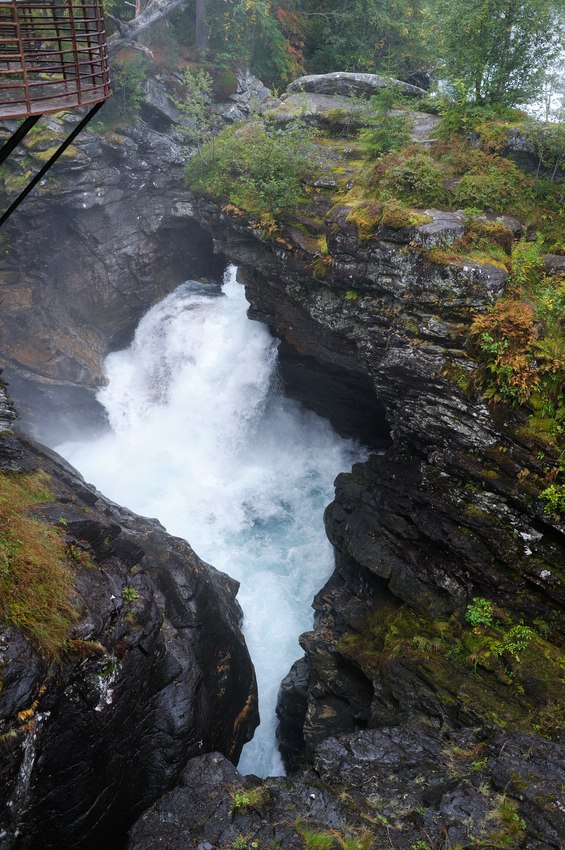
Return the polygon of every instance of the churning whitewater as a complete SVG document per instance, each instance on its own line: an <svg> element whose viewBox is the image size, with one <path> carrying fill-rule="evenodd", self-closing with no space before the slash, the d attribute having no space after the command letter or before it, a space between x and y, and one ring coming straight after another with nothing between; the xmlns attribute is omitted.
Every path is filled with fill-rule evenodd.
<svg viewBox="0 0 565 850"><path fill-rule="evenodd" d="M275 704L280 681L301 652L296 638L312 626L311 600L332 571L332 551L325 535L322 517L324 507L332 498L335 475L363 455L358 445L338 437L327 422L281 395L277 385L277 345L264 325L247 319L244 288L235 282L235 269L230 268L222 288L188 281L148 312L140 322L132 346L106 358L107 384L97 396L107 411L111 432L91 443L60 446L58 450L108 497L140 514L158 518L172 534L186 538L199 556L237 579L241 584L238 598L244 612L244 631L258 679L261 723L253 741L245 747L238 769L260 775L276 775L284 772L275 741Z"/></svg>

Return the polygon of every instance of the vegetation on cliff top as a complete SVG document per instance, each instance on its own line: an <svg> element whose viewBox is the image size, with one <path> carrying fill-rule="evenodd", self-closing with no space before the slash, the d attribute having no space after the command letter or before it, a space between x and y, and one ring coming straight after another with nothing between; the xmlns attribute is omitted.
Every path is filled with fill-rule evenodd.
<svg viewBox="0 0 565 850"><path fill-rule="evenodd" d="M187 166L186 177L190 186L196 191L255 214L279 217L292 213L304 198L305 179L312 169L311 159L313 152L312 133L299 122L286 129L276 128L261 120L256 120L242 126L232 126L225 129L214 139L203 145Z"/></svg>
<svg viewBox="0 0 565 850"><path fill-rule="evenodd" d="M249 214L265 237L281 240L285 222L293 228L306 228L303 240L313 254L313 276L323 280L331 269L332 259L327 249L323 218L316 223L308 211L319 202L320 175L330 175L334 188L326 192L327 204L350 209L348 220L356 224L361 242L371 238L379 226L413 229L432 220L424 209L435 208L465 211L466 233L430 250L409 245L431 263L444 264L472 261L495 265L511 275L503 298L471 324L470 351L479 363L474 382L489 400L528 408L530 435L543 442L553 459L548 467L549 485L559 486L563 471L565 340L561 318L565 305L564 276L544 271L544 252L563 253L565 225L564 186L554 179L565 146L558 128L550 134L542 153L538 142L539 157L552 167L552 176L542 179L526 174L500 153L508 138L509 121L519 118L518 126L523 127L523 114L503 108L498 110L446 102L440 140L428 146L405 141L407 120L397 113L390 122L383 119L394 105L390 89L383 96L372 100L373 116L367 119L368 127L347 143L349 161L343 177L340 173L344 159L336 155L339 130L312 130L299 115L281 128L268 119L258 117L242 126L229 128L202 147L187 168L187 180L193 189L222 203L230 215ZM548 507L562 504L553 498L547 500ZM502 214L519 220L500 220ZM518 231L528 238L515 239Z"/></svg>

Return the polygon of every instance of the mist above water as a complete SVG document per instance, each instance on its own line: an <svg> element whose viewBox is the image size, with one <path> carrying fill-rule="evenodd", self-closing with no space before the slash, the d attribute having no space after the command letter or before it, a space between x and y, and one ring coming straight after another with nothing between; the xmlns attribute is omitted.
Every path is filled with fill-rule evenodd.
<svg viewBox="0 0 565 850"><path fill-rule="evenodd" d="M332 499L334 477L364 455L360 447L337 436L326 421L281 395L277 383L277 345L264 325L247 319L244 289L235 282L235 269L229 269L222 289L188 281L148 312L141 321L131 347L108 357L105 365L108 382L98 395L107 412L111 431L92 443L67 443L57 449L108 497L142 515L157 517L171 534L186 537L198 555L241 582L238 598L244 612L244 633L257 674L261 723L252 742L245 747L239 766L240 772L274 776L284 771L275 743L275 703L280 682L301 651L296 638L312 626L311 600L333 570L333 555L322 525L323 508Z"/></svg>

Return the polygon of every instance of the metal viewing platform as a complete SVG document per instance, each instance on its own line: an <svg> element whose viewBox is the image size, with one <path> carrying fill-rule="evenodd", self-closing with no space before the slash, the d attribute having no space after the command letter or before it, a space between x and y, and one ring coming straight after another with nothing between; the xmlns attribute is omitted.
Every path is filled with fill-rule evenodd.
<svg viewBox="0 0 565 850"><path fill-rule="evenodd" d="M43 114L85 107L91 108L57 151L0 219L0 226L65 150L111 94L108 56L102 0L0 0L0 120L25 118L0 150L1 165Z"/></svg>

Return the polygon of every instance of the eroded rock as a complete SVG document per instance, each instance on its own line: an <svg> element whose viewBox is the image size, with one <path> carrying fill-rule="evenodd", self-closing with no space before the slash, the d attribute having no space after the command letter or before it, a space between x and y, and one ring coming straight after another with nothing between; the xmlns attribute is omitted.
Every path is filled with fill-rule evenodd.
<svg viewBox="0 0 565 850"><path fill-rule="evenodd" d="M60 530L74 577L73 603L79 616L59 659L48 659L26 635L6 622L0 624L0 789L0 844L1 850L122 847L124 834L134 818L175 783L187 759L202 752L220 750L235 762L258 721L254 673L239 626L242 613L236 600L237 583L200 560L185 541L168 535L157 521L139 517L105 499L56 454L24 438L3 433L0 444L1 469L10 473L44 470L52 495L34 508L34 514Z"/></svg>

